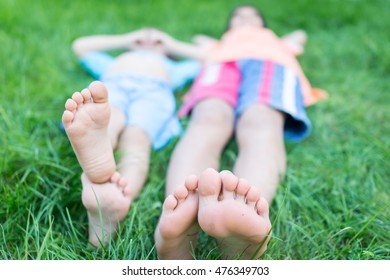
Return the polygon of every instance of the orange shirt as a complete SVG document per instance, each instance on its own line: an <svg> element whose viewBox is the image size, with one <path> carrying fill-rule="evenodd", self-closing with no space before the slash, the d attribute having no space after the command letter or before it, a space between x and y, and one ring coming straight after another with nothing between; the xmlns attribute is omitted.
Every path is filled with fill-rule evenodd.
<svg viewBox="0 0 390 280"><path fill-rule="evenodd" d="M224 34L220 41L210 50L209 62L218 62L235 61L241 59L248 58L265 60L269 60L293 69L299 77L302 89L305 106L307 106L327 97L327 93L320 89L313 89L303 72L296 58L297 52L274 34L270 29L249 26L230 30Z"/></svg>

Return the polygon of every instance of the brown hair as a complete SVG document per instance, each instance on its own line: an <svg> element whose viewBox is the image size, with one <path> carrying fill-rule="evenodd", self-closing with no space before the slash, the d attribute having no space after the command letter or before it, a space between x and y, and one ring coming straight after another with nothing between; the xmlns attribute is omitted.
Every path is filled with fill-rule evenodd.
<svg viewBox="0 0 390 280"><path fill-rule="evenodd" d="M253 5L249 4L240 4L232 9L228 18L227 24L226 25L225 32L230 29L230 23L231 19L234 15L237 10L243 7L249 7L255 10L258 16L262 19L263 23L263 27L268 27L266 21L262 12L260 12L260 9Z"/></svg>

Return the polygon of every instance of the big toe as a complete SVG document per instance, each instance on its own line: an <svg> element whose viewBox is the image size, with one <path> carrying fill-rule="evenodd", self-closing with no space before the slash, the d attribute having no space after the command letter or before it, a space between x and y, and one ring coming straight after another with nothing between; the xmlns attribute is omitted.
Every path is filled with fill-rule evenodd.
<svg viewBox="0 0 390 280"><path fill-rule="evenodd" d="M220 193L222 184L220 174L215 170L211 168L208 168L200 175L198 184L198 188L199 194L201 199L208 198L212 199L213 200L217 200Z"/></svg>
<svg viewBox="0 0 390 280"><path fill-rule="evenodd" d="M94 81L88 87L91 93L92 98L95 103L104 103L108 101L108 94L107 90L105 86L102 82L98 81Z"/></svg>

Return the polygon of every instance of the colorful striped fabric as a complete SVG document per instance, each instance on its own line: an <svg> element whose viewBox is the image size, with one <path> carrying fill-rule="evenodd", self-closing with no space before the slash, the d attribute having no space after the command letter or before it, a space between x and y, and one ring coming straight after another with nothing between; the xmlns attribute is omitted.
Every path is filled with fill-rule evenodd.
<svg viewBox="0 0 390 280"><path fill-rule="evenodd" d="M236 62L231 62L212 64L206 67L195 82L189 94L185 103L179 111L179 116L184 116L200 101L210 97L223 99L231 105L235 110L237 119L251 104L261 103L269 105L273 108L286 113L286 119L284 133L285 139L293 141L300 141L310 133L311 125L306 113L302 94L302 90L298 76L292 69L286 67L268 60L247 59L243 59Z"/></svg>

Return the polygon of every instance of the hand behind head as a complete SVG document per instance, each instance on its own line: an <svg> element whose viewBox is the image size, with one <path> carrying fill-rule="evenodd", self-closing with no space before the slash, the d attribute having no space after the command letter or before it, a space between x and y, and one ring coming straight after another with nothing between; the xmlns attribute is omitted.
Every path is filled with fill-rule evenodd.
<svg viewBox="0 0 390 280"><path fill-rule="evenodd" d="M143 49L155 51L159 52L163 52L164 50L164 41L166 41L165 37L166 37L165 33L162 32L157 29L153 28L144 28L139 31L138 31L134 41L134 48L139 49Z"/></svg>

